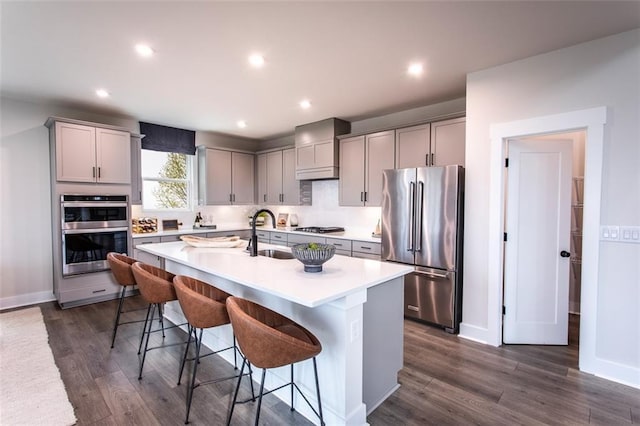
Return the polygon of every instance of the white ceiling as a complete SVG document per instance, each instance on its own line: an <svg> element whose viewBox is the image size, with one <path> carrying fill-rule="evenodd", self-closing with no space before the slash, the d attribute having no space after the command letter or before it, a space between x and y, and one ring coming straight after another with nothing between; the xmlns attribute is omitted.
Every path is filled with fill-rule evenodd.
<svg viewBox="0 0 640 426"><path fill-rule="evenodd" d="M100 112L130 116L140 120L194 130L211 131L253 138L265 139L292 133L294 126L334 116L352 121L465 96L465 74L593 39L640 27L640 1L522 1L500 2L470 1L422 2L180 2L155 1L13 2L1 1L1 55L0 94L7 97L63 103ZM137 57L132 46L141 41L151 44L156 53L151 59ZM411 61L424 62L425 74L419 78L408 77L405 70ZM267 62L262 69L251 68L246 57L253 52L262 52ZM98 99L94 91L105 87L112 95L107 99ZM303 111L297 104L303 98L311 99L312 107ZM245 119L249 127L240 130L235 122Z"/></svg>

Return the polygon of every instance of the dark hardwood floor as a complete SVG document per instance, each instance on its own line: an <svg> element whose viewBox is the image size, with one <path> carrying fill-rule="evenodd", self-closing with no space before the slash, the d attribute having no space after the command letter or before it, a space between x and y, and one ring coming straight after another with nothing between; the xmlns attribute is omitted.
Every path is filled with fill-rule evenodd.
<svg viewBox="0 0 640 426"><path fill-rule="evenodd" d="M405 321L405 365L399 376L401 387L368 417L370 425L483 425L592 424L611 425L640 423L640 391L577 371L577 322L573 319L570 346L505 346L498 348L472 342L413 321ZM138 358L137 353L141 324L120 326L114 350L109 348L112 323L117 301L110 301L61 311L54 302L41 305L52 349L80 425L181 425L184 420L186 385L176 385L181 346L152 351L148 354L142 381L137 379ZM196 388L190 419L192 424L224 424L233 389L233 380ZM282 425L309 425L308 421L270 394L263 401L261 424ZM232 367L216 356L204 358L199 368L199 377L205 379L232 372ZM254 405L250 403L236 407L233 425L252 424ZM167 333L167 341L176 342L185 339L185 333L174 329ZM138 296L127 299L128 308L145 306ZM145 315L143 310L127 314L129 319ZM249 396L247 381L241 392Z"/></svg>

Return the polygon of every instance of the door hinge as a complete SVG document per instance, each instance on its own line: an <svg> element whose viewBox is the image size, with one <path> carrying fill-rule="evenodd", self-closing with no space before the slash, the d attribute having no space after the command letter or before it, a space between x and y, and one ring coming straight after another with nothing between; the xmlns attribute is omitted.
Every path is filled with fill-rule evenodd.
<svg viewBox="0 0 640 426"><path fill-rule="evenodd" d="M503 241L506 242L508 238L506 231L503 235Z"/></svg>
<svg viewBox="0 0 640 426"><path fill-rule="evenodd" d="M505 158L505 167L509 167L509 158Z"/></svg>
<svg viewBox="0 0 640 426"><path fill-rule="evenodd" d="M504 304L502 307L502 314L505 315L506 315L506 307Z"/></svg>

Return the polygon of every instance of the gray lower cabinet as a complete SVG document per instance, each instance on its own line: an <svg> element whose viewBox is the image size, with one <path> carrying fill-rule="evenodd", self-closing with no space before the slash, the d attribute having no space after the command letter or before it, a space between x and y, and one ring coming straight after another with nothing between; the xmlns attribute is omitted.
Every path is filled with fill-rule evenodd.
<svg viewBox="0 0 640 426"><path fill-rule="evenodd" d="M336 254L348 256L352 256L352 242L351 240L331 238L326 238L326 243L336 246Z"/></svg>
<svg viewBox="0 0 640 426"><path fill-rule="evenodd" d="M270 243L270 232L265 230L258 230L257 228L256 233L256 235L258 239L258 242L266 243Z"/></svg>
<svg viewBox="0 0 640 426"><path fill-rule="evenodd" d="M288 234L285 232L270 231L270 243L276 245L278 245L287 246L288 240Z"/></svg>
<svg viewBox="0 0 640 426"><path fill-rule="evenodd" d="M381 248L381 244L377 243L362 241L352 241L352 257L364 258L371 259L380 260Z"/></svg>
<svg viewBox="0 0 640 426"><path fill-rule="evenodd" d="M312 235L290 234L288 236L288 241L287 246L291 247L297 244L310 243L315 243L326 244L326 238Z"/></svg>
<svg viewBox="0 0 640 426"><path fill-rule="evenodd" d="M133 257L139 261L157 267L161 267L161 261L160 257L151 254L137 249L138 246L146 244L159 243L161 242L161 238L156 236L157 237L151 237L133 238L133 245L134 246L133 253Z"/></svg>

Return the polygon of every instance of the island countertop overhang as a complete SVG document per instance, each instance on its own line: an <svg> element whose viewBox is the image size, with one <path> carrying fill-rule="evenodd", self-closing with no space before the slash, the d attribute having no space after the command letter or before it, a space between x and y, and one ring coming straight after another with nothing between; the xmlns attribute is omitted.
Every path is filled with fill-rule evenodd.
<svg viewBox="0 0 640 426"><path fill-rule="evenodd" d="M414 271L412 267L393 263L336 255L323 265L323 271L318 273L305 273L302 263L295 259L285 260L261 256L251 257L243 246L235 248L198 248L189 246L183 242L161 243L140 245L137 249L195 269L281 298L311 308L335 301L339 299L402 276ZM288 251L289 248L260 243L260 247Z"/></svg>

